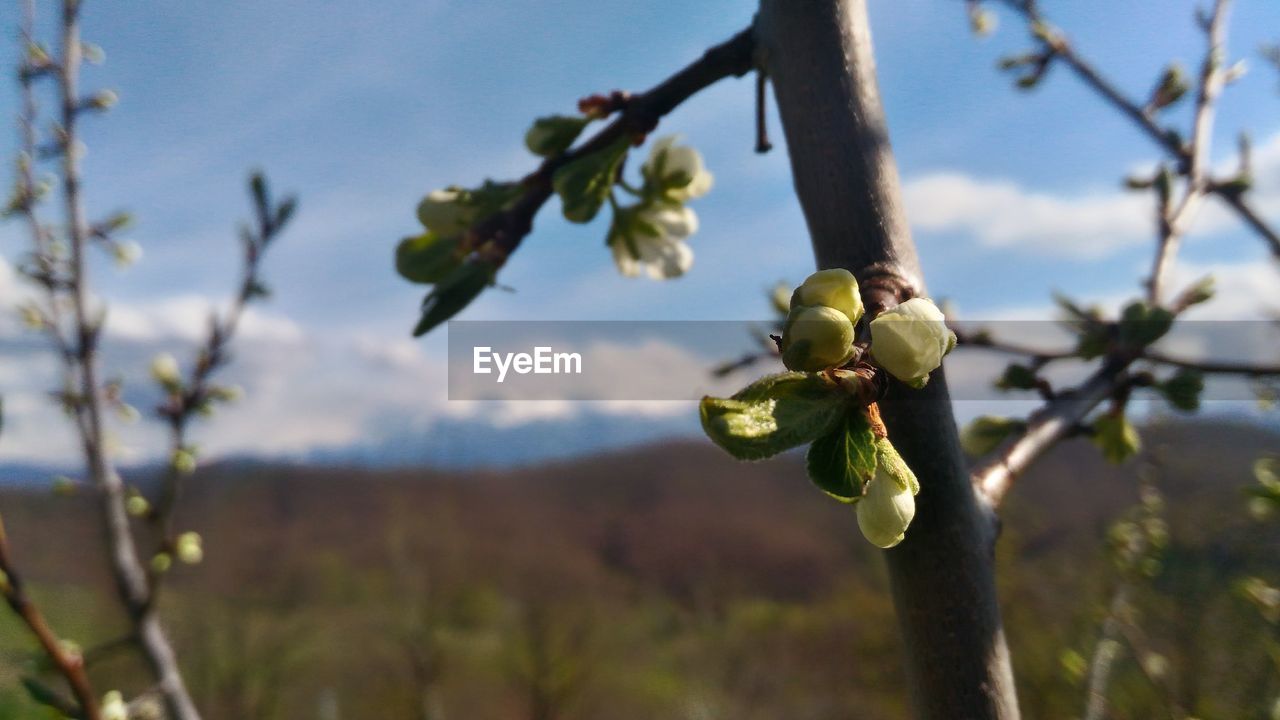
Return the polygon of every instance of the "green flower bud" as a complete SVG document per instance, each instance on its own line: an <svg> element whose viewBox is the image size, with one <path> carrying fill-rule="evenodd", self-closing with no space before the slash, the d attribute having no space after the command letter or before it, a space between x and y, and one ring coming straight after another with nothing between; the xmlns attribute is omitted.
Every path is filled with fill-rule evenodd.
<svg viewBox="0 0 1280 720"><path fill-rule="evenodd" d="M150 564L152 571L157 574L163 574L168 572L172 565L172 557L167 553L159 553L152 557Z"/></svg>
<svg viewBox="0 0 1280 720"><path fill-rule="evenodd" d="M197 465L197 461L194 452L184 448L175 450L171 458L171 464L175 472L184 475L188 475L194 472Z"/></svg>
<svg viewBox="0 0 1280 720"><path fill-rule="evenodd" d="M914 475L887 439L879 439L877 443L877 469L874 477L865 487L864 494L856 504L859 528L868 541L881 548L888 548L898 545L905 537L905 533L915 514L914 496L919 487Z"/></svg>
<svg viewBox="0 0 1280 720"><path fill-rule="evenodd" d="M943 358L956 346L956 336L946 327L944 315L929 299L913 298L882 314L870 322L871 351L877 363L900 381L919 388L927 382L929 374L940 366Z"/></svg>
<svg viewBox="0 0 1280 720"><path fill-rule="evenodd" d="M143 517L149 512L150 506L146 498L139 494L131 494L126 501L126 509L129 515L136 517Z"/></svg>
<svg viewBox="0 0 1280 720"><path fill-rule="evenodd" d="M825 306L833 308L844 314L855 326L863 316L864 308L856 279L849 271L838 268L819 271L809 276L795 291L791 300L792 306Z"/></svg>
<svg viewBox="0 0 1280 720"><path fill-rule="evenodd" d="M193 532L187 532L178 536L175 543L175 548L177 556L183 563L192 565L200 563L203 558L202 540L200 534Z"/></svg>
<svg viewBox="0 0 1280 720"><path fill-rule="evenodd" d="M429 192L417 207L417 215L420 222L435 235L442 237L448 237L459 235L469 229L472 218L471 210L464 203L464 192L456 187Z"/></svg>
<svg viewBox="0 0 1280 720"><path fill-rule="evenodd" d="M839 311L825 306L801 307L794 307L789 315L783 332L782 347L784 364L789 370L805 372L816 372L844 365L853 355L854 328L848 317Z"/></svg>

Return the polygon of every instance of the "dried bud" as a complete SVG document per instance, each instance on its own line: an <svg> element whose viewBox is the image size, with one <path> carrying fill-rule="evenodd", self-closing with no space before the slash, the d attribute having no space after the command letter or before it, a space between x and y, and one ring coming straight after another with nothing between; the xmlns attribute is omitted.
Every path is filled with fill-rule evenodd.
<svg viewBox="0 0 1280 720"><path fill-rule="evenodd" d="M914 387L924 387L930 373L941 365L942 360L956 345L956 335L945 326L945 317L930 300L915 297L876 317L870 324L872 354L879 365L899 380Z"/></svg>
<svg viewBox="0 0 1280 720"><path fill-rule="evenodd" d="M804 372L816 372L840 366L846 363L853 355L854 327L845 314L831 307L821 306L806 307L800 306L792 309L785 326L782 341L783 362L788 369Z"/></svg>

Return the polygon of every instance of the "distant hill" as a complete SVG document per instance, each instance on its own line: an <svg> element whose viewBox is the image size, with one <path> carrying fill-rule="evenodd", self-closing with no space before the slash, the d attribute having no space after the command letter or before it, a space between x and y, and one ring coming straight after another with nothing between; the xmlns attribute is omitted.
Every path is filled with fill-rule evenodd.
<svg viewBox="0 0 1280 720"><path fill-rule="evenodd" d="M428 697L451 717L520 718L537 683L536 667L572 679L562 718L904 718L895 631L880 553L859 538L851 511L809 487L798 453L753 465L735 463L707 442L674 441L513 469L459 470L224 463L203 470L190 482L181 524L204 534L208 557L199 569L176 568L165 608L198 693L213 718L311 718L319 697L337 696L348 717L408 717ZM1206 717L1257 717L1268 688L1256 617L1232 593L1233 581L1250 572L1280 579L1280 534L1247 519L1240 488L1251 483L1250 464L1263 451L1280 450L1280 435L1254 426L1212 422L1160 423L1143 431L1166 497L1173 539L1165 570L1142 595L1139 625L1170 664L1170 685L1182 704ZM1114 578L1101 545L1107 526L1135 500L1134 466L1107 466L1085 440L1060 445L1017 485L1008 501L1001 545L1001 593L1027 716L1068 718L1079 712L1080 692L1058 662L1064 648L1088 653ZM91 499L12 489L0 491L0 505L21 562L46 590L58 626L84 642L112 637L116 621L106 605L88 614L76 603L108 586L93 552L99 535ZM1131 664L1117 674L1117 717L1152 717L1162 702ZM421 653L443 657L442 674L429 681L412 670ZM16 692L0 665L0 714ZM23 636L0 619L0 651ZM128 666L117 663L98 670L108 683Z"/></svg>

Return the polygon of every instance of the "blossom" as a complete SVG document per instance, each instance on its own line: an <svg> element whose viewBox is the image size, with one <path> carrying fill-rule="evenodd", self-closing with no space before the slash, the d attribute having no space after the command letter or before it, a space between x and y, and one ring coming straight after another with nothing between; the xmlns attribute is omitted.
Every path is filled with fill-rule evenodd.
<svg viewBox="0 0 1280 720"><path fill-rule="evenodd" d="M635 278L643 272L653 279L668 279L681 276L692 266L693 252L684 241L698 230L697 215L689 207L650 205L619 214L615 219L609 239L615 262L622 275Z"/></svg>
<svg viewBox="0 0 1280 720"><path fill-rule="evenodd" d="M180 370L176 359L170 353L161 353L154 357L150 366L151 377L167 389L175 388L179 386L181 382Z"/></svg>
<svg viewBox="0 0 1280 720"><path fill-rule="evenodd" d="M705 195L713 186L713 176L705 167L700 153L692 147L675 144L678 138L673 135L657 139L651 148L650 155L642 167L642 173L647 180L658 187L667 198L681 203Z"/></svg>
<svg viewBox="0 0 1280 720"><path fill-rule="evenodd" d="M902 382L919 387L927 382L929 374L940 366L943 358L956 346L956 336L946 327L944 315L929 299L913 298L879 315L870 324L872 354L879 365Z"/></svg>

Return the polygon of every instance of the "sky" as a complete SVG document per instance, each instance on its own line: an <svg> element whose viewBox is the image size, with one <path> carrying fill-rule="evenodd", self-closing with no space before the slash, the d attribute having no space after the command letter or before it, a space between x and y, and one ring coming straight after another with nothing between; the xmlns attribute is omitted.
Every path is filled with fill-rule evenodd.
<svg viewBox="0 0 1280 720"><path fill-rule="evenodd" d="M649 87L749 23L754 5L738 0L623 2L619 0L382 0L360 3L307 0L86 2L84 37L106 49L107 62L84 72L85 89L114 88L122 100L112 111L84 122L86 201L93 217L127 207L139 221L128 235L146 250L141 262L126 271L95 263L96 286L109 301L107 366L126 380L127 397L144 409L156 400L145 373L149 357L166 350L189 364L208 309L224 303L237 271L235 226L248 210L243 181L250 168L264 168L274 187L300 196L300 214L264 264L273 297L249 316L227 379L245 388L245 400L196 430L206 456L483 462L497 437L512 438L526 459L648 439L661 428L690 431L690 403L475 403L445 399L445 332L418 341L409 337L423 290L396 277L390 263L396 241L415 231L414 206L425 192L445 185L518 178L536 166L521 140L534 116L571 112L584 94ZM999 57L1031 47L1024 27L1005 13L992 37L974 38L958 0L870 0L880 82L910 217L930 291L973 319L1047 318L1053 289L1112 306L1137 293L1154 244L1150 198L1119 189L1122 177L1159 159L1150 142L1059 67L1033 92L1019 92L995 66ZM692 272L672 282L620 278L611 261L601 222L579 227L561 221L553 200L499 279L513 292L488 292L462 316L469 320L753 320L770 316L764 290L780 280L800 281L813 267L775 113L773 153L755 155L751 80L721 82L667 117L658 134L677 133L702 152L717 181L712 193L692 203L701 220ZM1144 96L1170 59L1195 69L1204 42L1192 23L1192 1L1044 0L1044 8L1081 51L1132 96ZM1237 132L1249 129L1256 144L1257 206L1280 223L1280 74L1260 60L1258 46L1280 39L1280 5L1270 0L1239 0L1232 19L1231 56L1248 61L1251 71L1223 96L1214 163L1231 168ZM0 461L56 463L69 448L64 419L49 407L50 357L7 311L0 318L0 391L7 409ZM1213 271L1224 292L1200 317L1243 320L1280 307L1280 280L1262 245L1222 210L1205 210L1182 254L1181 281ZM0 226L0 302L11 307L29 292L11 270L26 242L18 224ZM153 423L114 428L126 461L151 460L164 435ZM0 95L0 116L16 115L16 84ZM16 56L13 30L0 40L0 58ZM14 155L15 131L0 138L0 154ZM15 4L0 13L0 24L16 24Z"/></svg>

